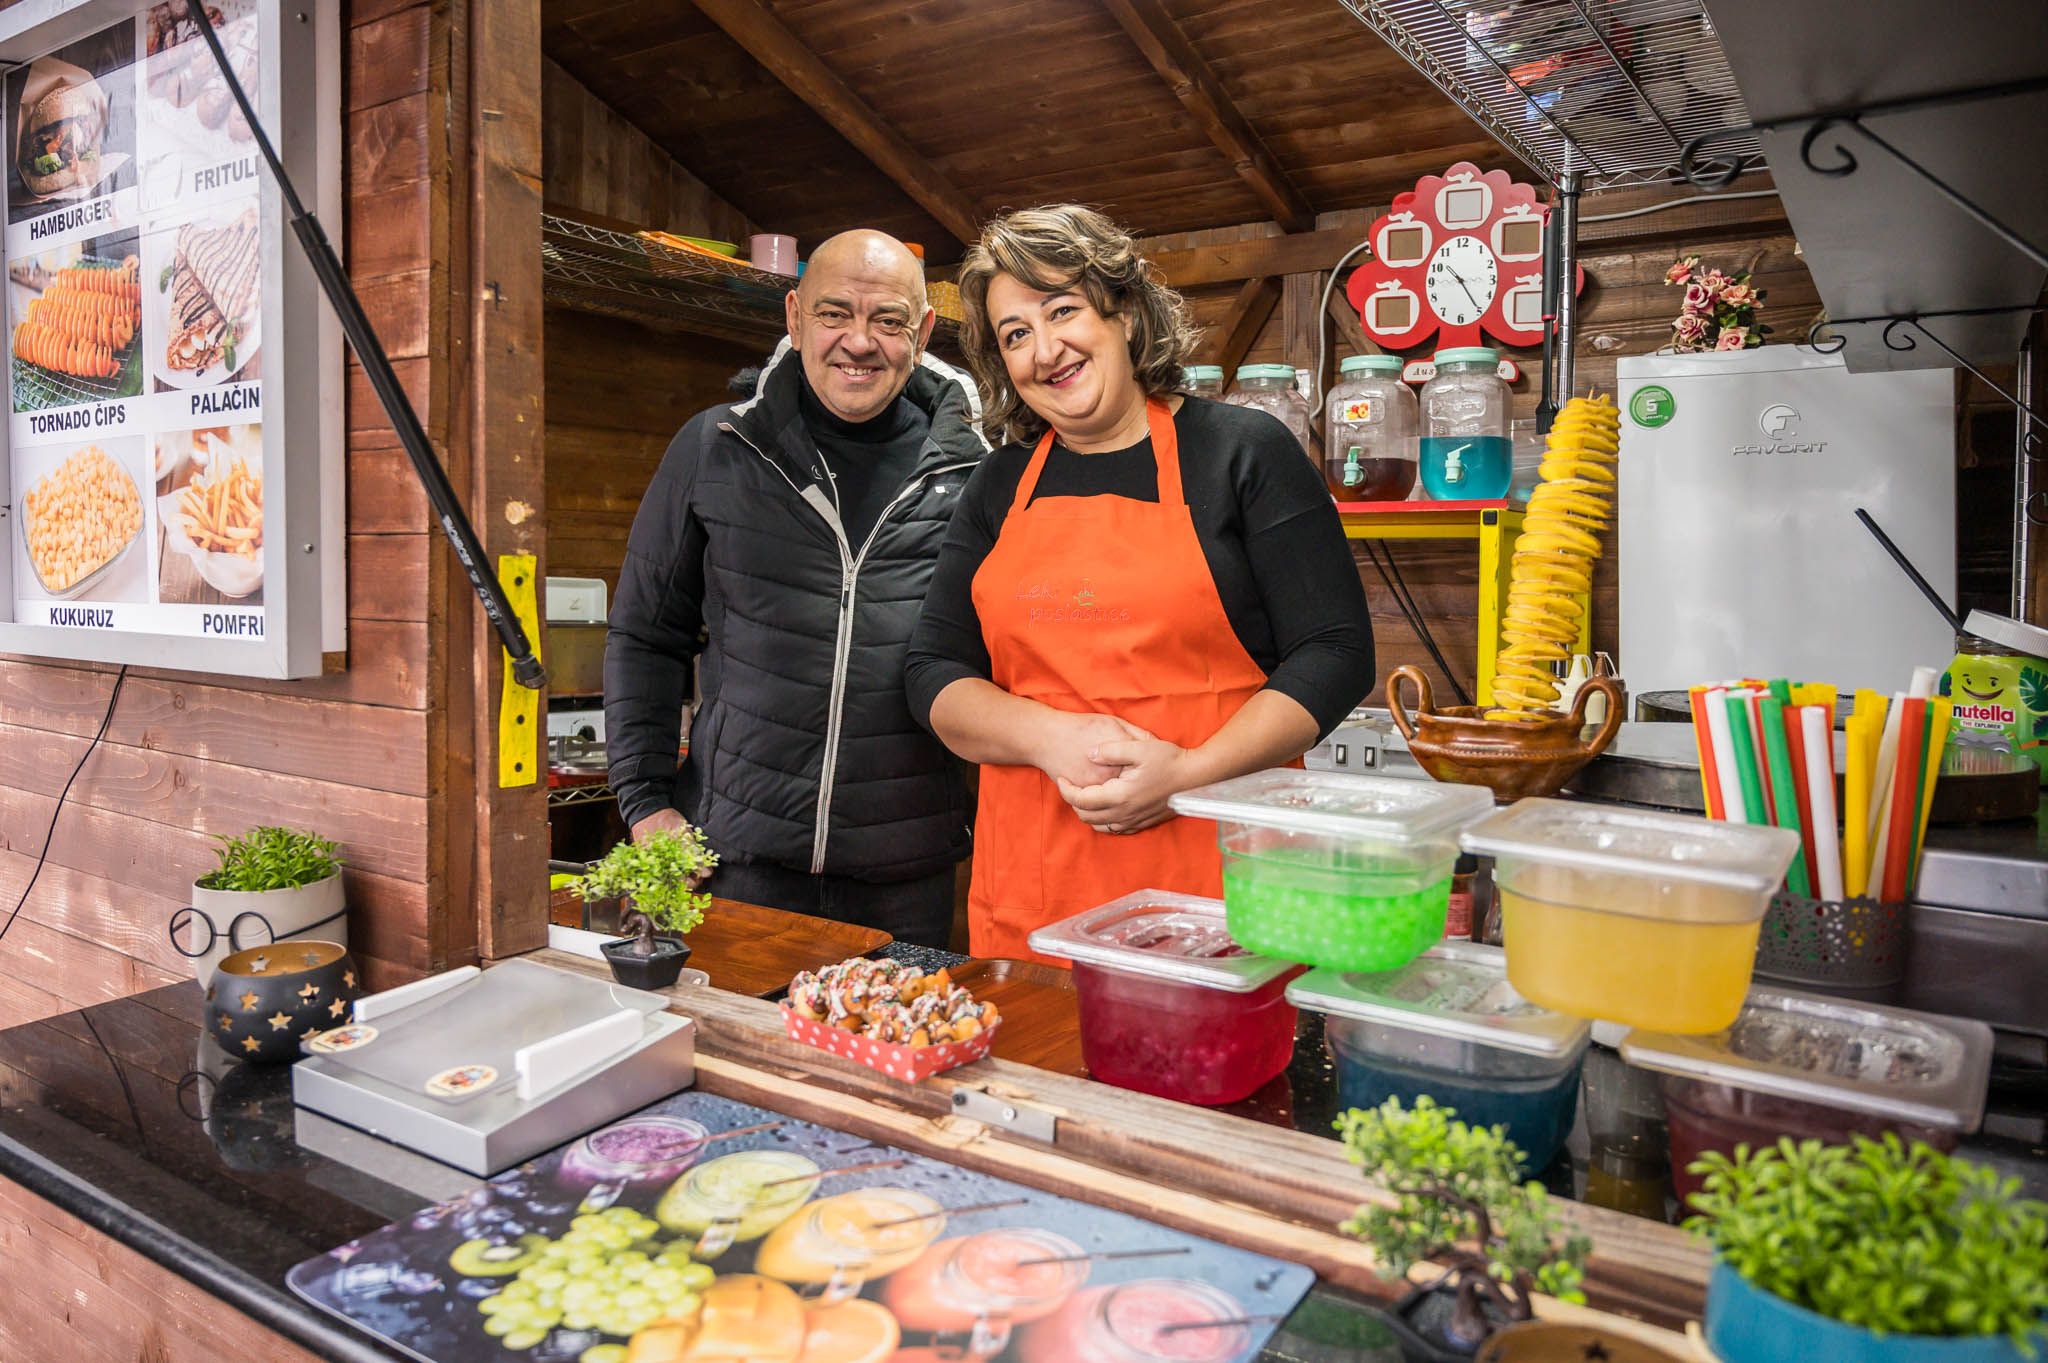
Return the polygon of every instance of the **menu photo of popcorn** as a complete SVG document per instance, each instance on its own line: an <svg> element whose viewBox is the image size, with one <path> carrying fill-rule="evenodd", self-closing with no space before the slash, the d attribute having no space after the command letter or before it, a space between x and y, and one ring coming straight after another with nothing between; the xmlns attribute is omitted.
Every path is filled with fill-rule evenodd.
<svg viewBox="0 0 2048 1363"><path fill-rule="evenodd" d="M55 444L17 449L15 457L21 497L19 512L23 533L18 542L27 570L16 577L23 598L144 602L151 599L147 557L130 551L143 534L145 519L140 471L144 442L138 438Z"/></svg>
<svg viewBox="0 0 2048 1363"><path fill-rule="evenodd" d="M158 599L166 603L255 605L262 602L264 519L261 425L250 424L158 433L152 440L159 540Z"/></svg>

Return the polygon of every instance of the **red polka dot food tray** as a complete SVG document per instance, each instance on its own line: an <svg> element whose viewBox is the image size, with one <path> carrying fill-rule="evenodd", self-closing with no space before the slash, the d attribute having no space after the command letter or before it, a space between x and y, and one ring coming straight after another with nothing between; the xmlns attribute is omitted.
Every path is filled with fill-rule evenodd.
<svg viewBox="0 0 2048 1363"><path fill-rule="evenodd" d="M1002 1025L1000 1020L967 1039L919 1046L881 1042L804 1016L785 1003L780 1006L788 1035L793 1039L862 1064L899 1079L917 1081L968 1062L984 1058L989 1054L996 1030Z"/></svg>

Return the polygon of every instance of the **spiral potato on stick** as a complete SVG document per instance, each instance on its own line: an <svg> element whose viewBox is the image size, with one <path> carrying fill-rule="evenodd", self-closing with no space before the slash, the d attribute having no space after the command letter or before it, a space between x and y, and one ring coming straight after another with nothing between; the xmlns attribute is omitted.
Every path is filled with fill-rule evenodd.
<svg viewBox="0 0 2048 1363"><path fill-rule="evenodd" d="M1601 548L1600 532L1611 524L1619 430L1618 412L1612 403L1603 398L1571 398L1549 433L1538 486L1531 496L1511 560L1508 602L1502 618L1502 641L1488 719L1531 722L1547 717L1560 692L1551 664L1568 658L1587 609L1584 601Z"/></svg>

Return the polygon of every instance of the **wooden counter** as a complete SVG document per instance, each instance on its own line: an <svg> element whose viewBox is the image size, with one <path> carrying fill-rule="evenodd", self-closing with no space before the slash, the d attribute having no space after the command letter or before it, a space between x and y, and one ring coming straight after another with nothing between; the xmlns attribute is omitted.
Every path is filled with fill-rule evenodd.
<svg viewBox="0 0 2048 1363"><path fill-rule="evenodd" d="M681 987L669 991L675 1009L697 1022L697 1087L1024 1183L1308 1265L1327 1281L1385 1298L1400 1288L1379 1278L1369 1249L1332 1229L1374 1195L1334 1141L991 1057L912 1085L788 1039L774 1004L712 988ZM1592 1306L1674 1330L1699 1317L1709 1265L1707 1252L1676 1228L1589 1206L1559 1201L1559 1212L1594 1241L1585 1287ZM978 1092L1017 1108L1050 1114L1057 1125L1054 1144L1032 1140L955 1112L958 1095ZM546 950L530 958L565 970L604 976L602 963ZM1584 1308L1546 1301L1544 1316L1567 1319Z"/></svg>

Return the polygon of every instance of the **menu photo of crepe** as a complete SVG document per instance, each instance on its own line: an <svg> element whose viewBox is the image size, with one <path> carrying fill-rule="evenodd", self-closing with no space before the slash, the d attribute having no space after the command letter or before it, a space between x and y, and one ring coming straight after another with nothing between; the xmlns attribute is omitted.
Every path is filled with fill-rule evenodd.
<svg viewBox="0 0 2048 1363"><path fill-rule="evenodd" d="M150 363L157 391L193 388L256 378L260 313L261 233L256 203L249 201L198 219L150 228L145 245L146 305L150 313L151 350Z"/></svg>
<svg viewBox="0 0 2048 1363"><path fill-rule="evenodd" d="M158 207L194 189L194 173L253 154L253 132L234 99L218 63L200 33L185 0L152 5L144 17L143 113L148 131L143 150L142 178L146 206ZM204 7L234 74L253 99L258 89L259 37L253 0L219 0ZM252 186L257 171L253 159L243 168Z"/></svg>
<svg viewBox="0 0 2048 1363"><path fill-rule="evenodd" d="M17 413L134 396L141 392L139 325L141 308L137 233L128 231L50 249L8 262L12 407Z"/></svg>
<svg viewBox="0 0 2048 1363"><path fill-rule="evenodd" d="M27 64L7 76L5 105L10 156L7 192L9 222L23 222L73 201L113 192L133 181L132 152L135 142L135 107L132 28L124 23Z"/></svg>

